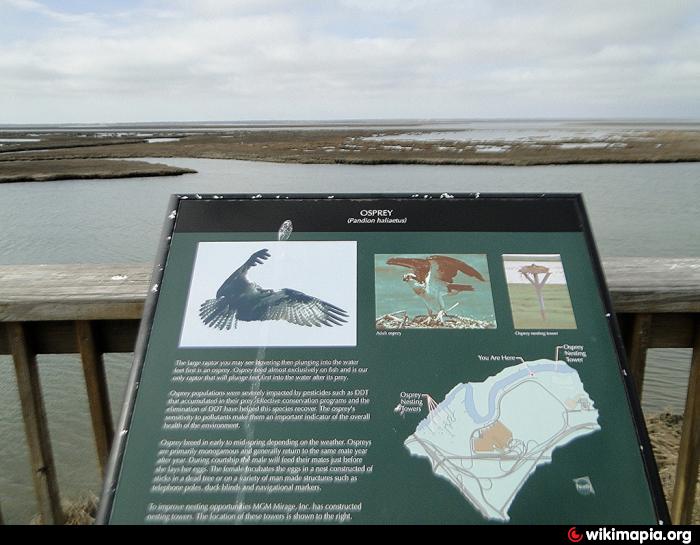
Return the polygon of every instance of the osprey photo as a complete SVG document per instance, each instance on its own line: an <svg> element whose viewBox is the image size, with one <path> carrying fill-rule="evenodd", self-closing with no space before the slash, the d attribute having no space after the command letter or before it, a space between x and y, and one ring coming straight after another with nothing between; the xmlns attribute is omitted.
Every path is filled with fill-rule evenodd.
<svg viewBox="0 0 700 545"><path fill-rule="evenodd" d="M267 240L263 241L246 241L200 242L197 247L180 342L180 347L299 346L356 346L357 286L357 243L353 241L311 241Z"/></svg>
<svg viewBox="0 0 700 545"><path fill-rule="evenodd" d="M436 254L428 255L405 254L401 255L375 255L375 283L377 298L377 329L432 328L458 329L491 328L496 327L486 256L479 254Z"/></svg>
<svg viewBox="0 0 700 545"><path fill-rule="evenodd" d="M250 256L240 267L235 270L219 288L215 298L204 301L200 307L199 315L205 325L213 328L231 330L232 324L235 329L239 320L246 321L282 320L302 326L341 326L347 321L348 313L339 307L299 291L287 288L276 290L264 288L247 279L247 274L250 269L264 263L271 255L267 249L261 249Z"/></svg>

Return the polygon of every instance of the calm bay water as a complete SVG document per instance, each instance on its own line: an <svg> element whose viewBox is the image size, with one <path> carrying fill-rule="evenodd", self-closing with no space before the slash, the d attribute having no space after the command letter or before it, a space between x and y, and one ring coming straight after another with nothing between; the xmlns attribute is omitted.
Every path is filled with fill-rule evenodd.
<svg viewBox="0 0 700 545"><path fill-rule="evenodd" d="M133 262L150 261L154 255L169 194L189 192L212 193L366 192L583 192L601 253L610 256L700 256L700 163L633 165L574 165L533 167L443 166L393 165L379 166L278 164L223 160L168 158L161 161L169 164L194 168L199 173L176 177L10 184L0 185L0 263Z"/></svg>
<svg viewBox="0 0 700 545"><path fill-rule="evenodd" d="M163 159L164 163L194 168L200 173L181 177L9 184L0 185L0 264L36 263L116 263L152 261L170 193L284 193L295 192L344 193L355 192L583 192L601 254L608 256L700 256L700 163L649 165L587 165L515 167L296 165L196 159ZM99 482L81 369L76 357L42 356L39 364L63 496L74 497L84 490L98 491ZM36 511L12 364L8 358L0 358L0 504L8 522L25 522ZM643 403L649 413L665 409L682 412L689 357L688 350L652 351ZM115 416L120 406L130 360L128 355L111 355L106 358Z"/></svg>

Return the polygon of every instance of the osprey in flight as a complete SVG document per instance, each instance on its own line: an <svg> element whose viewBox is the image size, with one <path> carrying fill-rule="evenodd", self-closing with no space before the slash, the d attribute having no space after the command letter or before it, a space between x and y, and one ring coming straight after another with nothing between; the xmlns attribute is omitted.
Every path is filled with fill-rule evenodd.
<svg viewBox="0 0 700 545"><path fill-rule="evenodd" d="M265 289L248 280L246 275L250 268L264 263L271 255L266 248L253 253L221 286L216 293L216 298L207 300L200 306L199 316L208 327L230 330L232 326L236 327L238 320L247 321L284 320L294 324L306 326L326 326L341 325L347 321L348 313L341 308L296 290L286 288L278 290Z"/></svg>
<svg viewBox="0 0 700 545"><path fill-rule="evenodd" d="M403 275L403 281L411 284L413 291L422 298L430 315L435 308L440 316L445 314L445 306L444 297L467 291L474 291L473 285L454 283L455 278L459 272L481 281L485 281L483 277L477 270L460 260L448 256L435 255L425 258L393 257L387 260L387 265L396 265L410 268L412 271Z"/></svg>

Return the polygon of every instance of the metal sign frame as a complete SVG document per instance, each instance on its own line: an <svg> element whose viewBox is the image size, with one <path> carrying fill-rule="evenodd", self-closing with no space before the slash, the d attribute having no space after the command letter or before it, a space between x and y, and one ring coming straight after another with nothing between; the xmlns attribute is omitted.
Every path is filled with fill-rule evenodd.
<svg viewBox="0 0 700 545"><path fill-rule="evenodd" d="M358 200L393 200L429 202L446 198L456 201L485 201L511 199L520 202L543 203L553 199L563 199L572 202L578 213L580 224L580 233L584 236L600 297L606 312L608 328L615 346L619 367L630 412L634 422L649 488L659 524L670 524L670 518L640 403L630 372L620 330L612 305L600 259L581 194L509 194L505 193L489 194L470 193L462 194L346 194L305 194L263 195L237 194L189 194L173 195L169 202L149 291L145 304L136 344L133 364L128 381L125 398L108 463L96 524L109 524L114 497L120 473L127 440L134 417L134 409L154 321L154 317L160 294L160 290L173 236L183 203L192 200L227 202L235 201L240 202L298 201L305 202L332 199L339 201Z"/></svg>

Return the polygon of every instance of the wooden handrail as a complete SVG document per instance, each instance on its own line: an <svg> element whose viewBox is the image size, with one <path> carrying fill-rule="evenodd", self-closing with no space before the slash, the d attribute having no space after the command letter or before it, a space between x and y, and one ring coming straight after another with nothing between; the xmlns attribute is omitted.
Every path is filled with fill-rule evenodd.
<svg viewBox="0 0 700 545"><path fill-rule="evenodd" d="M140 319L150 280L152 266L148 265L14 265L0 267L0 321L112 320Z"/></svg>
<svg viewBox="0 0 700 545"><path fill-rule="evenodd" d="M19 321L139 319L148 290L152 266L143 264L105 265L22 265L0 266L0 321ZM700 313L700 258L609 258L602 262L615 309L619 313Z"/></svg>
<svg viewBox="0 0 700 545"><path fill-rule="evenodd" d="M103 361L103 353L132 352L145 299L150 287L151 265L22 265L0 266L0 354L13 355L36 491L43 521L61 524L63 518L42 393L36 366L36 354L76 353L81 355L99 464L103 469L114 433ZM647 351L651 348L693 347L693 353L672 507L672 520L677 523L687 523L691 520L700 458L700 258L609 258L602 264L625 341L631 373L641 396Z"/></svg>

